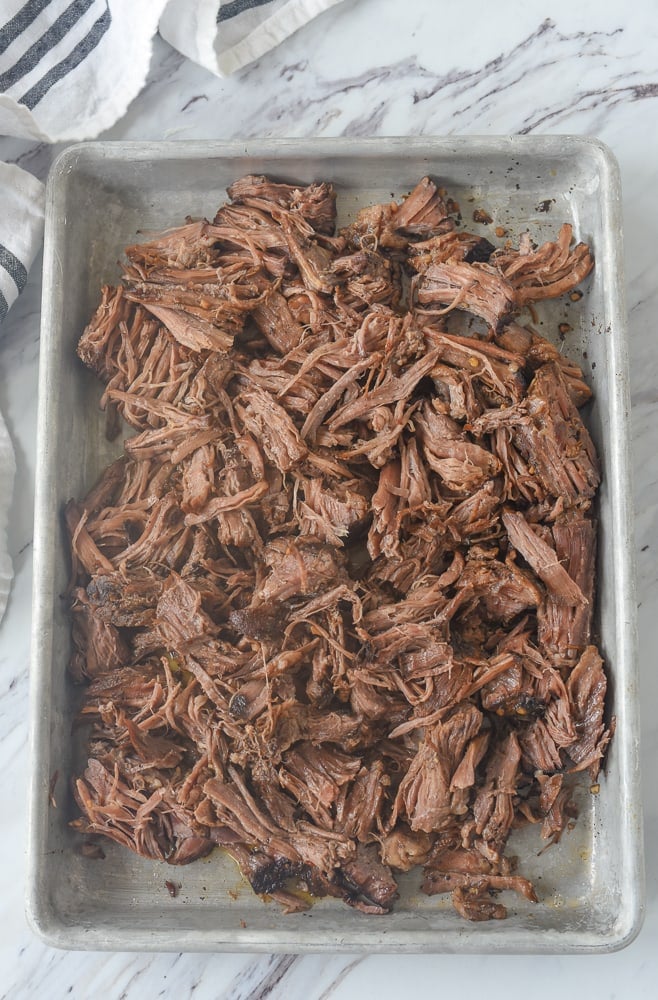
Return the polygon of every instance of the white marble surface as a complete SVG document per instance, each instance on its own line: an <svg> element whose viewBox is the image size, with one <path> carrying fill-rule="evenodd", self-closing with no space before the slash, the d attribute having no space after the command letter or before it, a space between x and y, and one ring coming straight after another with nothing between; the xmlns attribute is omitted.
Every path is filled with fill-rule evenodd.
<svg viewBox="0 0 658 1000"><path fill-rule="evenodd" d="M554 0L550 3L533 0L473 0L467 5L451 0L348 0L233 79L219 81L157 41L148 86L106 138L207 138L277 136L552 132L596 134L611 146L619 160L623 176L626 260L630 321L641 660L648 911L644 929L633 945L613 956L572 958L283 956L59 953L42 945L28 929L22 912L27 761L27 704L40 274L36 263L26 289L5 322L0 339L0 402L16 448L18 471L8 533L17 575L6 616L0 628L0 997L148 998L159 996L209 998L335 998L451 995L548 998L589 994L611 999L658 996L658 788L653 767L658 751L658 679L653 654L658 645L658 452L654 421L658 416L658 350L655 327L658 310L658 200L658 21L655 0ZM44 178L56 149L0 138L0 154Z"/></svg>

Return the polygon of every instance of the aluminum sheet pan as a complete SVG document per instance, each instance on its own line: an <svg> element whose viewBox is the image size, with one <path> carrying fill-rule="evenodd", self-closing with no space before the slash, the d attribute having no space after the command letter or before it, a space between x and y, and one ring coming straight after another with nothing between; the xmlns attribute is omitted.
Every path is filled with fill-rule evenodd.
<svg viewBox="0 0 658 1000"><path fill-rule="evenodd" d="M152 143L94 143L69 147L54 164L48 183L43 293L34 568L33 652L31 686L31 779L27 913L34 928L50 944L64 948L164 950L419 952L601 952L624 947L639 930L644 906L638 755L639 735L629 443L629 408L619 175L612 155L599 142L581 137L538 137ZM438 179L460 203L467 223L478 204L513 235L529 227L535 238L553 236L562 220L572 222L576 237L592 243L597 265L581 300L541 303L542 333L556 338L560 321L574 328L561 347L585 368L596 397L586 417L602 459L597 627L611 679L611 704L618 725L597 796L583 784L578 825L555 847L539 855L542 844L535 828L516 835L509 848L520 857L522 872L536 883L540 904L511 897L507 921L470 924L457 917L447 898L422 896L418 872L402 877L400 899L389 917L365 916L334 900L321 900L306 913L286 916L251 893L231 860L219 851L183 869L146 861L108 843L103 862L83 858L68 823L75 814L69 788L77 761L71 735L77 695L66 674L70 628L61 596L67 584L67 562L61 527L61 506L70 497L83 495L122 445L105 441L99 382L77 362L73 349L106 281L116 280L122 247L136 240L136 232L178 224L187 215L212 216L230 182L246 173L267 173L288 181L332 180L337 186L342 223L363 204L402 195L426 172ZM181 883L179 896L171 898L164 884L169 877ZM55 808L48 792L56 774Z"/></svg>

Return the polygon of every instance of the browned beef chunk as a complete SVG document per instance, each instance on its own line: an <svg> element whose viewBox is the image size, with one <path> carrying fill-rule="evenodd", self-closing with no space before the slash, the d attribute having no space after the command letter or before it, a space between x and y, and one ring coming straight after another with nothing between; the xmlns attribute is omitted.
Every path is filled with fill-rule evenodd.
<svg viewBox="0 0 658 1000"><path fill-rule="evenodd" d="M532 884L522 877L509 874L508 866L504 864L499 865L487 859L476 849L448 846L437 851L425 868L425 879L421 889L428 895L450 891L460 913L469 920L481 920L506 916L506 907L493 903L491 894L504 890L513 890L533 902L538 901Z"/></svg>
<svg viewBox="0 0 658 1000"><path fill-rule="evenodd" d="M424 456L428 465L443 481L447 487L456 492L472 494L489 479L495 476L500 470L500 463L488 450L470 441L458 423L450 417L437 411L425 403L421 413L416 416L414 422L423 445Z"/></svg>
<svg viewBox="0 0 658 1000"><path fill-rule="evenodd" d="M93 678L128 664L130 660L128 645L117 627L99 617L82 588L78 588L74 593L71 605L72 621L72 640L74 648L69 668L73 677L79 682L86 678Z"/></svg>
<svg viewBox="0 0 658 1000"><path fill-rule="evenodd" d="M505 349L524 356L528 365L535 370L550 361L557 363L561 370L574 405L580 407L592 398L592 393L585 381L583 372L579 365L566 355L561 353L554 344L539 335L534 329L511 323L496 338L496 343Z"/></svg>
<svg viewBox="0 0 658 1000"><path fill-rule="evenodd" d="M494 531L498 516L500 498L496 493L494 483L487 483L480 489L454 506L448 519L448 525L458 539L469 539L481 535L487 535Z"/></svg>
<svg viewBox="0 0 658 1000"><path fill-rule="evenodd" d="M577 809L572 799L572 789L564 783L564 778L563 774L546 775L538 774L537 779L541 790L539 800L539 809L543 819L541 833L543 839L557 842L569 821L577 818Z"/></svg>
<svg viewBox="0 0 658 1000"><path fill-rule="evenodd" d="M291 878L298 877L306 879L310 877L310 867L302 862L296 862L284 857L278 857L274 860L262 851L254 851L249 854L246 862L247 876L252 887L256 893L271 895L286 884Z"/></svg>
<svg viewBox="0 0 658 1000"><path fill-rule="evenodd" d="M575 766L575 770L588 770L593 780L599 772L601 758L611 735L610 730L605 729L603 718L605 696L607 685L602 660L595 646L588 646L571 673L567 685L568 694L575 720L577 740L568 747L568 753Z"/></svg>
<svg viewBox="0 0 658 1000"><path fill-rule="evenodd" d="M430 315L442 315L456 309L468 312L483 319L495 331L499 330L511 314L514 302L514 288L492 268L485 264L474 265L452 262L430 264L421 275L417 287L417 299L420 306Z"/></svg>
<svg viewBox="0 0 658 1000"><path fill-rule="evenodd" d="M104 381L108 381L115 370L115 358L121 336L120 326L129 320L136 307L125 298L122 286L115 288L104 285L101 295L101 301L94 315L85 329L77 345L77 353L81 360L89 367Z"/></svg>
<svg viewBox="0 0 658 1000"><path fill-rule="evenodd" d="M367 419L376 408L397 402L410 396L420 381L431 372L433 366L437 359L437 351L430 351L427 355L408 367L405 373L399 377L388 373L381 385L369 392L363 394L339 408L328 423L329 429L335 431L353 421Z"/></svg>
<svg viewBox="0 0 658 1000"><path fill-rule="evenodd" d="M298 480L303 494L298 506L298 514L300 530L303 534L313 535L328 543L338 546L343 546L350 532L364 524L368 516L370 506L368 495L369 491L360 480L331 481L319 476L314 478Z"/></svg>
<svg viewBox="0 0 658 1000"><path fill-rule="evenodd" d="M117 708L138 709L145 699L150 699L161 682L159 669L150 659L135 666L126 666L108 670L92 680L87 691L87 699L83 713L90 716L98 716L99 705L110 703Z"/></svg>
<svg viewBox="0 0 658 1000"><path fill-rule="evenodd" d="M226 351L232 346L234 334L240 330L239 320L232 314L226 315L224 324L219 326L195 315L173 307L157 304L146 298L146 293L141 293L139 298L136 291L131 291L130 295L133 300L141 302L148 311L160 321L178 343L193 351Z"/></svg>
<svg viewBox="0 0 658 1000"><path fill-rule="evenodd" d="M497 861L507 840L514 817L513 798L515 794L521 753L516 735L511 732L504 741L496 745L485 775L485 784L476 797L473 807L476 831L486 846L488 856L493 856Z"/></svg>
<svg viewBox="0 0 658 1000"><path fill-rule="evenodd" d="M308 291L314 293L331 294L336 286L335 277L331 274L332 254L314 238L314 230L300 217L295 217L291 212L280 217L280 225L285 237L291 259L297 267L304 286Z"/></svg>
<svg viewBox="0 0 658 1000"><path fill-rule="evenodd" d="M244 391L241 395L247 406L239 411L245 427L261 444L267 458L283 473L287 472L307 455L307 448L301 439L298 431L290 417L269 393L255 387Z"/></svg>
<svg viewBox="0 0 658 1000"><path fill-rule="evenodd" d="M377 304L392 306L397 305L401 294L401 289L392 269L390 262L377 253L366 249L361 249L350 255L336 258L330 267L337 283L336 302L342 307L346 306L355 311L368 311Z"/></svg>
<svg viewBox="0 0 658 1000"><path fill-rule="evenodd" d="M355 222L343 232L350 244L363 248L404 249L412 238L426 239L437 233L453 230L455 224L449 217L447 209L433 181L426 177L421 180L400 205L394 202L370 206L359 211Z"/></svg>
<svg viewBox="0 0 658 1000"><path fill-rule="evenodd" d="M431 372L440 397L445 397L446 365L458 372L464 416L470 421L475 422L485 406L497 407L505 406L507 401L518 402L525 396L526 382L522 372L524 361L522 357L503 350L486 341L445 332L431 327L423 327L428 346L434 348L440 362ZM418 322L423 318L420 311L417 315ZM448 391L448 402L452 398Z"/></svg>
<svg viewBox="0 0 658 1000"><path fill-rule="evenodd" d="M130 786L115 770L113 774L97 760L91 758L83 777L76 780L73 794L85 817L74 822L74 826L85 833L102 834L147 858L155 860L167 860L171 863L188 863L209 853L213 846L212 842L196 824L197 834L185 823L172 823L172 802L167 800L167 787L156 787L154 791Z"/></svg>
<svg viewBox="0 0 658 1000"><path fill-rule="evenodd" d="M303 335L302 327L294 318L284 297L277 292L274 292L253 310L252 317L258 328L276 351L284 355L298 347Z"/></svg>
<svg viewBox="0 0 658 1000"><path fill-rule="evenodd" d="M211 225L206 227L207 234L215 240L221 256L228 264L241 270L246 266L253 268L255 260L262 263L265 270L280 277L289 264L289 252L284 233L272 218L270 214L254 207L227 203L219 208Z"/></svg>
<svg viewBox="0 0 658 1000"><path fill-rule="evenodd" d="M264 552L265 563L270 572L260 588L255 594L255 604L287 600L292 597L319 593L343 581L345 577L342 558L335 549L312 538L302 537L297 541L285 538L275 539L268 544Z"/></svg>
<svg viewBox="0 0 658 1000"><path fill-rule="evenodd" d="M519 737L520 744L524 758L529 768L550 773L562 770L564 765L558 748L549 732L543 719L537 718L528 726L523 729Z"/></svg>
<svg viewBox="0 0 658 1000"><path fill-rule="evenodd" d="M229 616L229 622L236 631L244 635L259 641L273 640L279 636L286 619L286 609L277 603L270 605L261 605L255 609L246 608L233 610Z"/></svg>
<svg viewBox="0 0 658 1000"><path fill-rule="evenodd" d="M314 820L325 826L331 826L331 816L342 786L350 783L361 768L361 762L327 746L315 747L311 743L300 742L283 757L283 768L279 773L279 779L282 785L297 801L302 803Z"/></svg>
<svg viewBox="0 0 658 1000"><path fill-rule="evenodd" d="M512 511L503 511L502 517L510 542L525 559L547 587L554 601L571 606L579 606L587 603L587 600L578 586L558 560L555 550L529 525L521 513Z"/></svg>
<svg viewBox="0 0 658 1000"><path fill-rule="evenodd" d="M482 720L480 712L471 704L455 710L454 714L444 723L439 722L432 730L428 728L417 755L400 785L395 808L407 818L412 831L437 832L450 827L453 821L451 782L470 739L479 732Z"/></svg>
<svg viewBox="0 0 658 1000"><path fill-rule="evenodd" d="M524 676L522 660L507 653L499 665L503 668L500 672L496 670L492 677L490 672L487 673L487 679L481 689L481 701L484 708L499 715L504 715L515 710L522 703L521 699L524 689Z"/></svg>
<svg viewBox="0 0 658 1000"><path fill-rule="evenodd" d="M404 824L398 823L393 831L387 834L382 841L382 860L391 867L403 871L408 871L417 865L425 862L432 847L432 837L424 832L413 832Z"/></svg>
<svg viewBox="0 0 658 1000"><path fill-rule="evenodd" d="M92 606L101 620L119 627L129 627L152 626L155 622L155 608L162 590L162 581L149 572L131 574L131 582L127 584L116 574L94 576L87 588L87 595Z"/></svg>
<svg viewBox="0 0 658 1000"><path fill-rule="evenodd" d="M533 428L520 426L516 436L519 449L535 467L537 475L549 496L566 496L573 500L593 495L600 482L600 471L593 443L568 393L561 370L552 362L543 366L537 371L528 391L528 406Z"/></svg>
<svg viewBox="0 0 658 1000"><path fill-rule="evenodd" d="M444 224L452 225L448 217L448 212L435 183L430 178L425 177L416 185L395 211L392 220L393 226L396 231L415 236L428 236L435 232Z"/></svg>
<svg viewBox="0 0 658 1000"><path fill-rule="evenodd" d="M336 207L335 209L336 195L333 185L326 183L312 183L306 187L273 182L263 176L248 175L233 183L226 191L233 202L249 205L269 211L271 206L296 211L318 232L331 235L335 227Z"/></svg>
<svg viewBox="0 0 658 1000"><path fill-rule="evenodd" d="M409 249L409 262L416 271L423 272L431 265L450 262L487 263L495 249L489 241L483 238L469 233L458 231L451 231L411 245Z"/></svg>
<svg viewBox="0 0 658 1000"><path fill-rule="evenodd" d="M600 480L598 462L592 441L570 397L560 369L554 362L549 362L538 370L529 388L526 400L517 406L489 411L475 421L472 429L475 434L490 433L502 428L509 429L513 443L527 463L525 477L532 478L539 487L537 499L565 497L571 503L594 495Z"/></svg>
<svg viewBox="0 0 658 1000"><path fill-rule="evenodd" d="M540 610L538 618L538 634L541 642L559 663L572 664L589 643L594 599L594 576L596 553L596 529L594 520L577 515L559 519L552 525L551 530L557 560L583 595L583 600L573 605L568 605L550 592Z"/></svg>
<svg viewBox="0 0 658 1000"><path fill-rule="evenodd" d="M476 552L467 559L457 584L460 589L468 588L479 597L489 618L506 622L511 620L527 609L535 608L541 603L542 591L528 574L523 572L509 557L504 563L493 557L494 552L484 554Z"/></svg>
<svg viewBox="0 0 658 1000"><path fill-rule="evenodd" d="M214 262L216 255L214 251L215 241L207 229L207 224L203 220L168 229L155 236L151 240L127 247L125 253L129 261L143 272L148 273L163 266L180 269L189 269L203 267Z"/></svg>
<svg viewBox="0 0 658 1000"><path fill-rule="evenodd" d="M387 788L390 784L390 777L386 774L382 760L377 760L367 767L363 767L357 774L349 791L341 801L337 809L336 825L341 831L363 843L368 841L372 835L376 835L382 824L381 813Z"/></svg>
<svg viewBox="0 0 658 1000"><path fill-rule="evenodd" d="M359 844L354 858L341 867L340 880L350 894L354 893L354 904L366 912L387 913L397 895L397 885L389 867L381 861L376 846ZM361 898L365 901L366 906L360 905Z"/></svg>
<svg viewBox="0 0 658 1000"><path fill-rule="evenodd" d="M481 884L471 884L466 888L458 887L452 891L452 901L456 911L465 919L476 922L493 919L505 919L507 915L507 910L502 904L494 902L488 895L488 882L484 879Z"/></svg>
<svg viewBox="0 0 658 1000"><path fill-rule="evenodd" d="M496 252L492 259L493 264L514 288L516 302L519 306L542 299L556 297L576 287L592 270L594 262L589 247L581 242L571 251L572 227L565 223L561 228L556 243L546 242L537 249L533 250L528 233L522 240L519 250L507 249Z"/></svg>
<svg viewBox="0 0 658 1000"><path fill-rule="evenodd" d="M212 637L217 631L212 619L202 609L201 593L176 574L172 574L165 583L156 608L156 615L159 622L159 629L163 637L164 644L173 649L183 648L188 644L203 637Z"/></svg>

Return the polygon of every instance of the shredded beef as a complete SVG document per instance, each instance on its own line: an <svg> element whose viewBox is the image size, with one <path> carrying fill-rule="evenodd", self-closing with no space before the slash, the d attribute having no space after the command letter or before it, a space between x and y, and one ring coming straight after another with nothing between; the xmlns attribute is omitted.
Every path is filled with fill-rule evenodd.
<svg viewBox="0 0 658 1000"><path fill-rule="evenodd" d="M63 514L71 551L72 678L84 686L80 720L86 728L85 761L72 783L79 814L73 825L84 837L101 834L149 859L184 865L220 846L234 858L253 889L295 913L309 904L297 891L337 898L367 914L386 914L397 899L397 873L424 866L424 893L450 893L456 911L470 921L504 918L501 890L537 902L534 889L506 855L509 833L522 822L540 823L543 838L554 843L574 814L571 785L582 770L595 780L615 723L605 720L606 674L592 637L596 529L591 508L600 478L597 456L578 409L592 396L581 369L517 317L522 306L573 289L594 266L590 250L563 225L555 242L499 247L459 228L434 180L424 177L403 201L368 206L336 233L336 190L327 182L302 186L250 175L233 183L213 221L191 221L127 249L122 282L101 292L101 303L80 338L77 354L105 385L101 402L116 433L121 418L135 433L86 498L68 503Z"/></svg>

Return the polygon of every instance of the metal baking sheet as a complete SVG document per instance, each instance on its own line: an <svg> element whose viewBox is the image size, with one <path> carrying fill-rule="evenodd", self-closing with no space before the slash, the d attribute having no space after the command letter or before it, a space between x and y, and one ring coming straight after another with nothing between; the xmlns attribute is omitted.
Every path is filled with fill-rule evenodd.
<svg viewBox="0 0 658 1000"><path fill-rule="evenodd" d="M497 952L601 952L621 948L637 934L643 913L643 865L638 760L639 734L629 442L629 402L618 167L608 150L595 140L572 137L530 137L156 143L94 143L70 147L57 159L48 182L43 294L34 567L33 645L31 687L31 777L27 910L32 926L49 944L65 948L209 951ZM541 332L555 340L560 322L573 327L561 348L582 364L596 395L586 418L602 459L597 628L611 679L611 701L617 727L597 796L583 783L578 824L545 853L536 828L515 835L509 850L520 857L522 872L536 883L540 904L509 897L509 919L472 925L457 917L447 898L422 896L418 871L402 878L400 898L389 917L365 916L334 900L320 900L306 913L283 917L276 906L264 904L241 879L235 864L220 851L183 869L146 861L108 842L104 861L84 858L68 824L75 814L69 789L76 762L72 728L77 696L66 674L70 627L62 598L68 570L61 528L61 506L70 497L83 495L122 445L105 441L99 382L77 362L73 348L99 297L99 284L117 279L121 248L136 240L136 232L180 223L186 215L212 216L230 182L249 171L303 183L326 178L336 184L342 223L363 204L402 195L427 173L440 180L458 202L469 226L473 207L485 207L496 225L516 235L529 227L534 238L553 236L562 220L572 222L576 237L592 243L597 264L581 301L541 303ZM167 878L182 884L176 899L166 891Z"/></svg>

